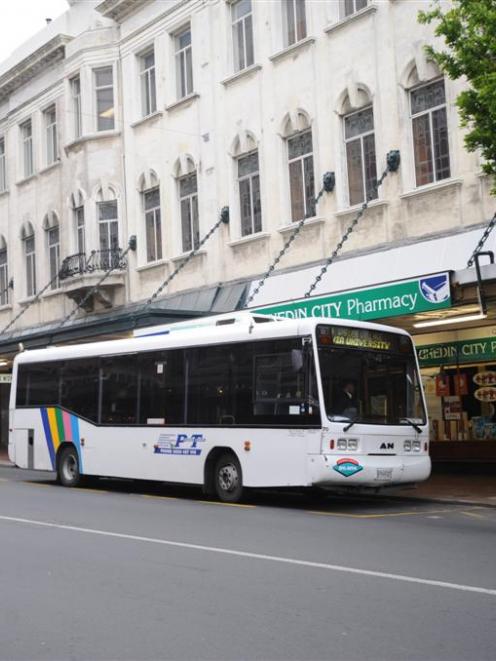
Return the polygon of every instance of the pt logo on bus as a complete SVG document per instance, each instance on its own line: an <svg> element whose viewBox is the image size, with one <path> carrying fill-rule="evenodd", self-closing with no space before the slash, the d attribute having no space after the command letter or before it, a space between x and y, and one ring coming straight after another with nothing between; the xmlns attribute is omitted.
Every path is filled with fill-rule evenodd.
<svg viewBox="0 0 496 661"><path fill-rule="evenodd" d="M344 477L349 477L354 475L363 470L363 466L360 465L358 461L352 458L342 458L337 460L336 464L333 469Z"/></svg>
<svg viewBox="0 0 496 661"><path fill-rule="evenodd" d="M202 448L198 445L206 440L203 434L195 434L189 435L182 433L177 434L160 434L158 441L154 446L154 454L179 455L197 456L201 454Z"/></svg>

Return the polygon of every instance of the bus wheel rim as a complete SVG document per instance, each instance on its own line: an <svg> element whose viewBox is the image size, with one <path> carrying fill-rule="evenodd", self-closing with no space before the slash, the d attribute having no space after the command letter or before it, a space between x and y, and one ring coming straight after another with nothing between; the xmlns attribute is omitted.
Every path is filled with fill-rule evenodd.
<svg viewBox="0 0 496 661"><path fill-rule="evenodd" d="M238 472L234 464L226 464L220 468L218 475L219 484L221 489L226 492L231 492L237 487L239 480Z"/></svg>
<svg viewBox="0 0 496 661"><path fill-rule="evenodd" d="M64 464L64 472L66 479L70 480L70 481L74 480L77 474L77 465L75 457L69 456L66 460Z"/></svg>

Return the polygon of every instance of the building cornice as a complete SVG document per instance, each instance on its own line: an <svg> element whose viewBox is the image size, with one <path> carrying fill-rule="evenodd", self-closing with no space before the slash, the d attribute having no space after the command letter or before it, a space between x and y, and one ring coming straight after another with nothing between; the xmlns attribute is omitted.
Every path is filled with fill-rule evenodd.
<svg viewBox="0 0 496 661"><path fill-rule="evenodd" d="M126 17L140 10L144 6L150 2L150 0L104 0L94 8L106 18L119 22Z"/></svg>
<svg viewBox="0 0 496 661"><path fill-rule="evenodd" d="M64 58L65 52L65 45L73 39L69 36L60 34L55 37L36 50L0 76L0 102L21 86L33 78L41 71Z"/></svg>

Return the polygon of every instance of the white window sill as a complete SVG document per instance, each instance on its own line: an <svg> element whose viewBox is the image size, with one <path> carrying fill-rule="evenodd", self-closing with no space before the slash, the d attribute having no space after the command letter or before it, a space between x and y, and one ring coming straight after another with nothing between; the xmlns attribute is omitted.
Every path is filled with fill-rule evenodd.
<svg viewBox="0 0 496 661"><path fill-rule="evenodd" d="M351 206L345 209L340 209L333 214L337 217L341 217L346 216L357 213L362 207L363 203ZM376 208L381 207L385 207L389 205L389 201L378 199L374 199L369 202L367 208L368 209Z"/></svg>
<svg viewBox="0 0 496 661"><path fill-rule="evenodd" d="M326 219L322 217L313 217L306 219L302 229L313 226L318 226L325 223ZM300 221L295 221L290 224L279 228L278 227L278 232L282 234L289 233L295 230Z"/></svg>
<svg viewBox="0 0 496 661"><path fill-rule="evenodd" d="M22 186L30 182L36 178L37 177L37 173L34 173L16 182L16 186Z"/></svg>
<svg viewBox="0 0 496 661"><path fill-rule="evenodd" d="M400 199L407 199L411 197L419 196L425 194L452 187L458 187L462 186L463 182L462 178L451 178L447 179L441 180L440 181L425 185L404 193L400 195Z"/></svg>
<svg viewBox="0 0 496 661"><path fill-rule="evenodd" d="M130 124L131 128L135 128L154 120L155 119L161 117L164 113L160 110L158 110L144 117L142 117L134 122Z"/></svg>
<svg viewBox="0 0 496 661"><path fill-rule="evenodd" d="M228 244L230 247L234 247L263 240L270 238L270 232L259 232L255 233L241 237L241 238L230 241Z"/></svg>
<svg viewBox="0 0 496 661"><path fill-rule="evenodd" d="M44 299L50 298L64 293L63 289L59 286L58 288L53 290L49 290L43 294L41 298Z"/></svg>
<svg viewBox="0 0 496 661"><path fill-rule="evenodd" d="M34 302L34 301L37 297L37 295L33 295L33 296L28 297L18 300L17 303L22 306L26 306Z"/></svg>
<svg viewBox="0 0 496 661"><path fill-rule="evenodd" d="M0 197L1 197L8 194L10 192L8 188L4 188L6 189L0 191Z"/></svg>
<svg viewBox="0 0 496 661"><path fill-rule="evenodd" d="M37 173L41 175L48 172L62 165L60 158L59 157L56 161L46 166Z"/></svg>
<svg viewBox="0 0 496 661"><path fill-rule="evenodd" d="M252 75L262 69L262 66L259 64L254 64L245 68L223 79L221 82L224 86L228 86L244 78Z"/></svg>
<svg viewBox="0 0 496 661"><path fill-rule="evenodd" d="M168 265L168 259L161 259L156 261L147 263L138 267L134 268L137 272L141 272L160 267Z"/></svg>
<svg viewBox="0 0 496 661"><path fill-rule="evenodd" d="M122 132L119 130L110 130L106 131L101 131L88 134L84 135L69 143L64 146L66 153L89 141L106 139L107 138L111 138L119 136Z"/></svg>
<svg viewBox="0 0 496 661"><path fill-rule="evenodd" d="M174 263L178 263L184 261L190 257L191 253L191 251L189 251L173 257L172 256L171 261ZM207 250L199 250L195 253L194 257L203 256L207 254Z"/></svg>
<svg viewBox="0 0 496 661"><path fill-rule="evenodd" d="M11 310L13 308L12 304L8 303L0 306L0 312Z"/></svg>
<svg viewBox="0 0 496 661"><path fill-rule="evenodd" d="M194 100L198 99L200 95L194 91L193 93L189 94L166 106L165 110L169 112L177 109L184 106L189 106Z"/></svg>
<svg viewBox="0 0 496 661"><path fill-rule="evenodd" d="M308 47L315 42L315 37L309 36L277 52L269 57L270 60L275 63L284 59L299 52L300 50L304 50Z"/></svg>
<svg viewBox="0 0 496 661"><path fill-rule="evenodd" d="M358 20L367 15L375 13L377 10L377 4L371 4L354 13L341 19L337 23L327 26L324 30L328 35L346 26L353 22Z"/></svg>

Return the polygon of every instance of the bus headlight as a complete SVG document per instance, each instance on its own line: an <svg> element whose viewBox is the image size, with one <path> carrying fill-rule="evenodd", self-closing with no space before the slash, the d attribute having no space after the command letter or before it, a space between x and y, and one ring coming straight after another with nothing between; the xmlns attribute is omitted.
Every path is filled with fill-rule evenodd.
<svg viewBox="0 0 496 661"><path fill-rule="evenodd" d="M337 440L337 449L342 451L346 451L347 449L347 440L342 438Z"/></svg>
<svg viewBox="0 0 496 661"><path fill-rule="evenodd" d="M421 442L417 440L413 441L413 451L416 452L420 452L421 450Z"/></svg>
<svg viewBox="0 0 496 661"><path fill-rule="evenodd" d="M348 442L348 450L352 451L356 451L358 447L358 443L357 439L349 439Z"/></svg>
<svg viewBox="0 0 496 661"><path fill-rule="evenodd" d="M412 442L409 440L405 440L404 443L404 451L406 452L410 452L412 449Z"/></svg>

